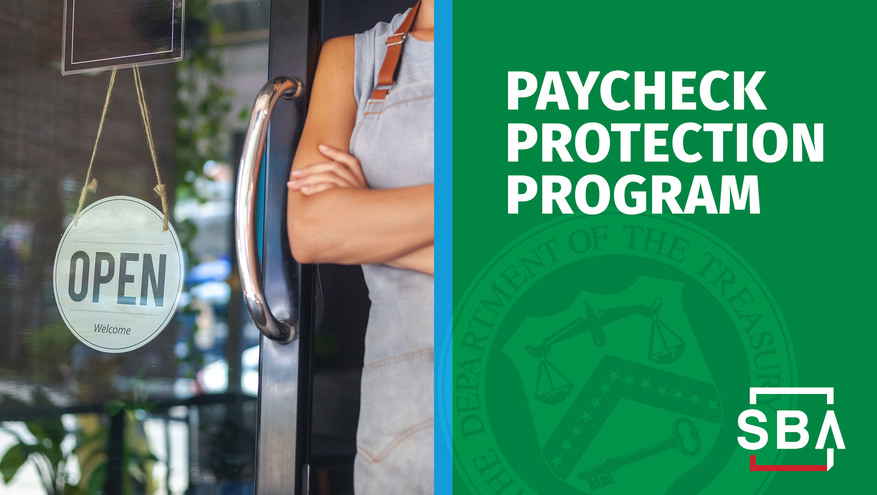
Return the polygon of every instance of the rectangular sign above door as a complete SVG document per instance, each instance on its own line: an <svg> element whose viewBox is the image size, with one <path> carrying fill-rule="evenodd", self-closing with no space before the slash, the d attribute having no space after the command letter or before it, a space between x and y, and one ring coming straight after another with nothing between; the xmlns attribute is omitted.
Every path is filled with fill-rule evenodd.
<svg viewBox="0 0 877 495"><path fill-rule="evenodd" d="M104 70L116 67L125 67L173 62L181 60L183 56L183 38L184 0L65 0L65 14L63 48L62 74Z"/></svg>

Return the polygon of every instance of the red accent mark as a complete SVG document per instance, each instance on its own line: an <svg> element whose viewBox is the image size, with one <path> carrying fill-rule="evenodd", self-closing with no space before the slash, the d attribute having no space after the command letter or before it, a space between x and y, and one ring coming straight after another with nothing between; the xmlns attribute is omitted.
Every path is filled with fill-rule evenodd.
<svg viewBox="0 0 877 495"><path fill-rule="evenodd" d="M785 472L790 471L798 471L825 472L828 470L827 465L757 465L755 454L750 454L750 471L781 471Z"/></svg>

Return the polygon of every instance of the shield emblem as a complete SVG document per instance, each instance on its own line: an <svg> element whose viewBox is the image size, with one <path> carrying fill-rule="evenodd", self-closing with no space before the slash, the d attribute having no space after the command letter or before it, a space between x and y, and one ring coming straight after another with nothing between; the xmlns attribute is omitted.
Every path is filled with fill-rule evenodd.
<svg viewBox="0 0 877 495"><path fill-rule="evenodd" d="M698 339L698 332L692 327L684 300L685 283L644 274L620 290L604 293L584 289L569 299L571 303L554 312L524 317L501 349L517 372L526 404L544 465L576 493L670 493L698 468L718 440L722 415L720 394Z"/></svg>

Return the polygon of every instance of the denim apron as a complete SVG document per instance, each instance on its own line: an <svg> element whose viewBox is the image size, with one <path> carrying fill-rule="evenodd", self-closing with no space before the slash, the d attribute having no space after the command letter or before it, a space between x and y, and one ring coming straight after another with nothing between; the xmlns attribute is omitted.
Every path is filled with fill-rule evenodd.
<svg viewBox="0 0 877 495"><path fill-rule="evenodd" d="M362 266L371 304L365 342L365 354L361 385L362 399L357 435L357 453L354 469L355 495L433 494L433 464L434 406L433 276L378 264ZM356 49L354 95L358 105L357 118L350 144L351 154L359 159L369 187L373 189L395 188L433 183L434 124L433 43L421 41L409 36L403 45L401 62L395 84L384 100L370 100L386 50L386 40L403 21L405 14L399 14L389 23L379 23L374 29L355 36Z"/></svg>

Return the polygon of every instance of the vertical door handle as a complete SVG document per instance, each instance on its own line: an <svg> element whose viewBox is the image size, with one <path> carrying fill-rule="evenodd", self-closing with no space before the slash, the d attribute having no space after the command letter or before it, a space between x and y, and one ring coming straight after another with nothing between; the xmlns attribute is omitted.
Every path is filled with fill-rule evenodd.
<svg viewBox="0 0 877 495"><path fill-rule="evenodd" d="M261 332L270 339L283 343L291 342L296 336L296 330L291 322L275 318L268 306L264 293L255 233L256 193L262 158L264 153L270 118L275 104L281 97L291 100L299 97L302 92L302 83L297 79L280 76L270 81L261 89L256 98L251 112L238 172L235 203L235 238L240 277L245 303L254 322Z"/></svg>

